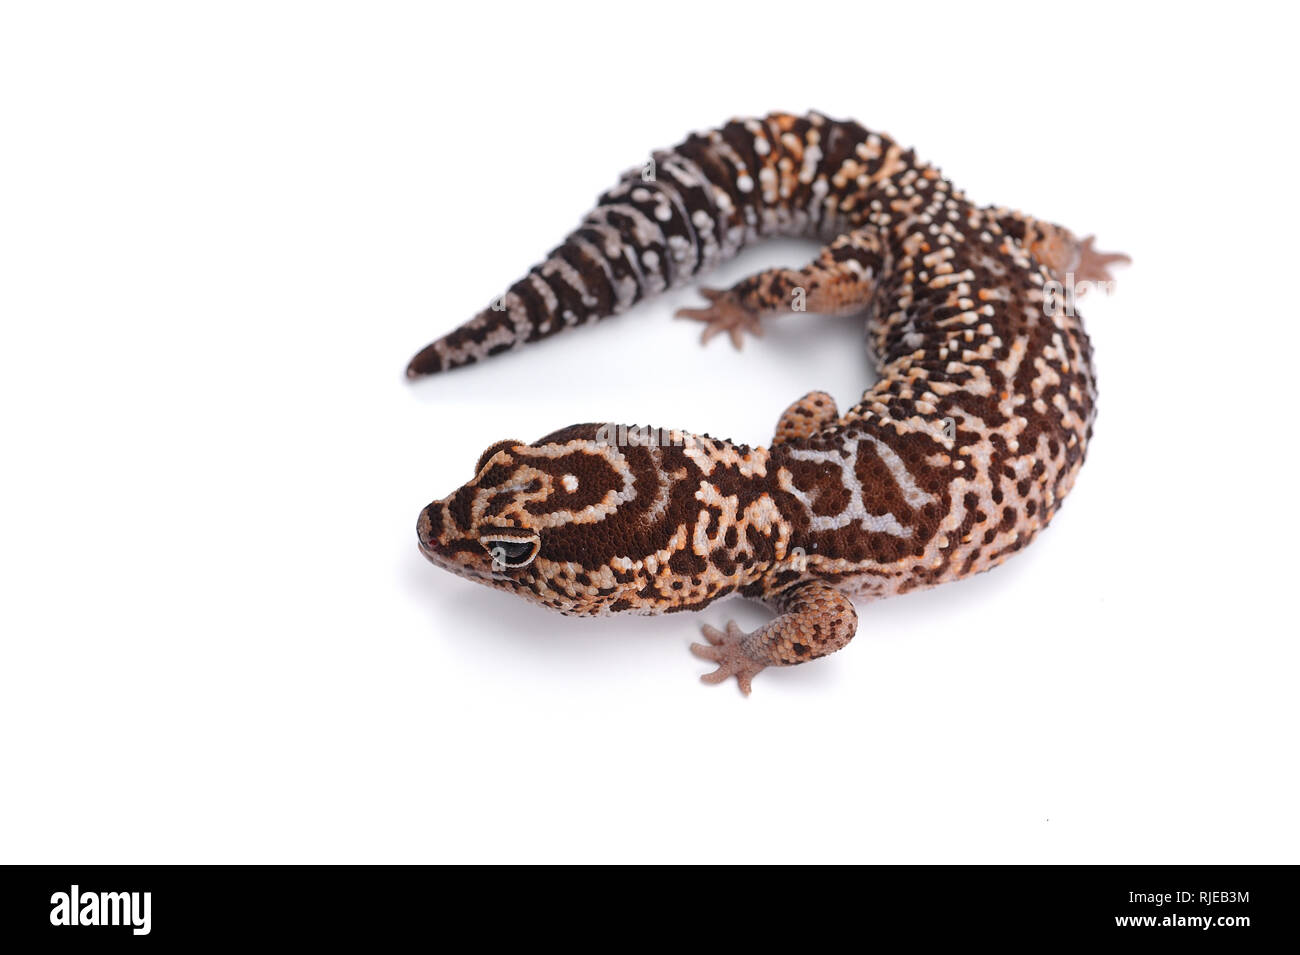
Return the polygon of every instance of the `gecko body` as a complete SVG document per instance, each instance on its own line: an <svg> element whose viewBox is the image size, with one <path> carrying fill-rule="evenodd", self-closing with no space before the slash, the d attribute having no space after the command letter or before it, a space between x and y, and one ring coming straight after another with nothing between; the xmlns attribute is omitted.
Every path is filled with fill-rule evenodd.
<svg viewBox="0 0 1300 955"><path fill-rule="evenodd" d="M701 609L731 593L762 601L778 615L753 633L703 626L706 642L691 649L718 665L706 681L735 677L747 694L754 675L767 666L798 664L844 647L858 627L852 597L875 600L987 571L1024 547L1047 525L1074 483L1091 435L1097 397L1090 344L1077 314L1052 291L1070 272L1077 283L1105 278L1115 256L1097 252L1065 228L1003 208L975 206L934 168L883 134L822 116L775 113L696 134L623 176L564 242L483 312L418 353L407 369L411 377L445 371L622 311L644 298L685 283L769 235L821 238L824 250L805 267L767 269L724 291L704 290L710 305L678 313L705 323L704 340L725 331L739 348L744 333L762 334L761 320L802 307L817 314L863 313L879 379L843 414L829 395L813 391L786 409L767 448L676 430L592 423L570 426L533 442L501 441L485 450L469 483L421 511L416 531L424 556L443 568L568 614L659 613Z"/></svg>

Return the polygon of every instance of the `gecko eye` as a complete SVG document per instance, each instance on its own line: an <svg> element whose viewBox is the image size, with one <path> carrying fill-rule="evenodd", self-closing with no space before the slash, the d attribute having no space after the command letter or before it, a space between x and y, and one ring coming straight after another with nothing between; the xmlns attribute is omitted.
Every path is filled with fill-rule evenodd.
<svg viewBox="0 0 1300 955"><path fill-rule="evenodd" d="M492 557L494 569L516 568L525 566L533 560L540 548L540 539L534 535L527 537L501 537L483 538L480 542Z"/></svg>

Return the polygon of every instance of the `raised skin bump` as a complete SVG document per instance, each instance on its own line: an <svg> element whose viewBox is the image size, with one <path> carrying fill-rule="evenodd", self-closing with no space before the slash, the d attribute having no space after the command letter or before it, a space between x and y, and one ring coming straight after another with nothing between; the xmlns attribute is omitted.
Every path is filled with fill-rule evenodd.
<svg viewBox="0 0 1300 955"><path fill-rule="evenodd" d="M1004 208L975 206L934 169L888 138L850 122L778 113L691 136L675 149L654 154L657 180L644 181L641 166L625 175L570 236L491 308L427 347L411 364L408 375L441 372L627 309L640 299L685 282L753 242L772 234L815 236L827 243L817 258L802 269L770 269L742 281L686 315L707 322L705 334L761 332L760 320L793 309L797 293L812 313L863 313L880 379L843 415L829 395L814 391L785 410L769 449L684 432L593 423L571 426L531 443L507 440L488 447L470 483L424 509L416 526L422 552L438 566L570 615L696 611L731 593L761 600L780 615L752 634L708 628L694 652L719 664L710 681L735 676L744 691L761 668L796 664L840 649L857 628L850 596L874 600L986 571L1024 547L1050 520L1073 485L1091 437L1096 395L1091 348L1077 313L1054 303L1048 287L1067 278L1105 280L1109 265L1126 257L1101 253L1066 229ZM528 562L495 560L482 542L505 541L537 544Z"/></svg>

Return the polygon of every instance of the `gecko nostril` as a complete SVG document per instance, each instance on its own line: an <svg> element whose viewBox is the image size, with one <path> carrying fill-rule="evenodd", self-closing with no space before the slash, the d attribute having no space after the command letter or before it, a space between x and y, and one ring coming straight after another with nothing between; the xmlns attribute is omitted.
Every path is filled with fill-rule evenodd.
<svg viewBox="0 0 1300 955"><path fill-rule="evenodd" d="M421 544L427 548L434 549L438 547L443 525L441 508L431 505L422 511L417 522L417 535Z"/></svg>

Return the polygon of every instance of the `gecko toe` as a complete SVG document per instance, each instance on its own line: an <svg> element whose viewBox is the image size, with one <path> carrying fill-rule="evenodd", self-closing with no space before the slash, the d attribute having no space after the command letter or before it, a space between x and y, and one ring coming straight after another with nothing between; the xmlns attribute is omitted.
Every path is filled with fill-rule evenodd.
<svg viewBox="0 0 1300 955"><path fill-rule="evenodd" d="M711 646L698 643L691 643L690 648L691 652L698 657L717 663L722 661L719 660L720 652L715 646Z"/></svg>
<svg viewBox="0 0 1300 955"><path fill-rule="evenodd" d="M725 633L710 625L706 624L701 626L701 632L711 645L718 646L724 642L725 638Z"/></svg>

